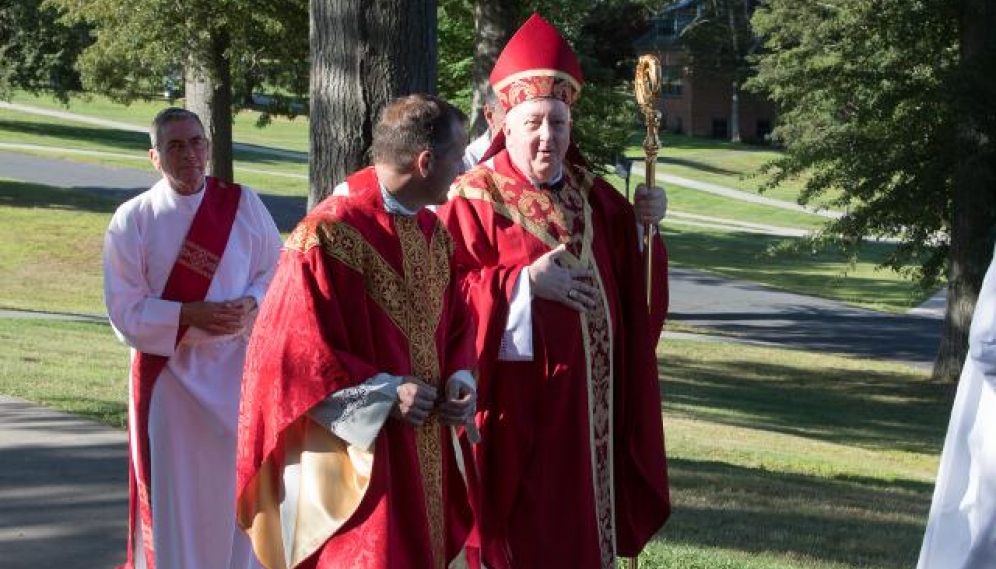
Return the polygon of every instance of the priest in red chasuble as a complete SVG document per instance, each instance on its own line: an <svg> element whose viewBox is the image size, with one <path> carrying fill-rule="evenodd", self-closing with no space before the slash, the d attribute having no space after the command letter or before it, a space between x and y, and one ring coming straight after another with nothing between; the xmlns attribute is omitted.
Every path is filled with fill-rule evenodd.
<svg viewBox="0 0 996 569"><path fill-rule="evenodd" d="M259 559L270 569L296 568L443 569L461 552L472 521L461 451L454 446L464 425L472 424L476 405L474 328L454 278L452 237L427 206L441 203L460 167L466 140L463 112L435 97L414 94L386 105L374 130L372 152L375 165L352 174L336 192L309 213L288 238L249 347L245 368L238 460L238 521L250 536Z"/></svg>
<svg viewBox="0 0 996 569"><path fill-rule="evenodd" d="M482 485L478 518L484 563L492 569L527 569L557 567L600 569L616 567L619 558L636 555L668 518L670 506L655 348L663 325L668 300L666 249L655 229L651 305L648 311L640 225L647 221L656 227L667 209L663 189L638 187L634 205L589 170L571 140L571 104L579 97L582 81L578 59L557 30L536 14L509 40L489 79L506 113L504 126L481 163L458 178L439 216L456 239L456 261L462 290L476 314L479 361L478 421L483 442L474 451Z"/></svg>

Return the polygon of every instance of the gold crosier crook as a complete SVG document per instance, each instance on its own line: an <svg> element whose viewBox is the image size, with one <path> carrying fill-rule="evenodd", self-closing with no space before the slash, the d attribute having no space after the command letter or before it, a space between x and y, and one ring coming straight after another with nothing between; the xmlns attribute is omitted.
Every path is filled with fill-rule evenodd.
<svg viewBox="0 0 996 569"><path fill-rule="evenodd" d="M662 72L660 63L657 57L651 53L640 56L636 68L634 86L636 100L644 115L646 126L646 135L643 146L646 157L645 163L646 169L646 183L649 189L656 185L655 170L657 154L659 149L658 126L660 114L657 108L657 101L662 83ZM647 296L648 310L651 304L653 261L653 242L650 222L644 224L644 254L646 273ZM635 559L629 567L636 568Z"/></svg>

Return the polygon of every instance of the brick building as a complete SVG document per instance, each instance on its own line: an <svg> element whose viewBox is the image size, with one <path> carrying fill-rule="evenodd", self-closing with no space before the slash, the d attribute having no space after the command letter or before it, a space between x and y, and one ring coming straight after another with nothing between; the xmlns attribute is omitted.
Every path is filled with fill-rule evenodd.
<svg viewBox="0 0 996 569"><path fill-rule="evenodd" d="M650 30L633 43L638 54L653 53L659 57L663 69L664 81L661 100L663 117L662 126L668 131L699 136L729 139L731 135L730 121L733 99L732 75L695 73L687 64L688 52L682 44L680 35L682 30L700 16L703 9L701 0L680 0L667 7L652 20ZM764 142L776 119L776 106L768 100L742 90L738 93L740 137L745 142Z"/></svg>

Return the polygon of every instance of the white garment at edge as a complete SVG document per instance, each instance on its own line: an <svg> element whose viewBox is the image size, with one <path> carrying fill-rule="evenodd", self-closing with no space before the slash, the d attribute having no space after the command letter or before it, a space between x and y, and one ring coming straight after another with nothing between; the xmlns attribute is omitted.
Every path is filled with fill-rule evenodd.
<svg viewBox="0 0 996 569"><path fill-rule="evenodd" d="M927 527L917 569L996 569L996 261L987 271L975 310L970 331L970 351L963 368L946 437Z"/></svg>
<svg viewBox="0 0 996 569"><path fill-rule="evenodd" d="M118 336L134 350L170 357L156 383L150 405L149 432L153 479L152 504L157 569L192 569L196 568L239 569L259 567L247 538L235 523L236 443L242 372L249 330L230 336L212 336L196 328L189 329L180 345L174 348L181 304L159 298L205 191L189 196L178 194L164 180L119 207L106 233L104 253L105 299L110 319ZM224 301L252 295L260 306L279 257L281 239L274 222L256 194L244 188L226 249L206 296L207 301ZM134 420L129 420L132 441L137 439ZM145 567L144 556L135 555L137 566Z"/></svg>
<svg viewBox="0 0 996 569"><path fill-rule="evenodd" d="M492 141L490 132L486 132L475 139L466 147L464 155L462 159L462 166L461 171L465 171L470 169L477 165L483 155L490 147Z"/></svg>

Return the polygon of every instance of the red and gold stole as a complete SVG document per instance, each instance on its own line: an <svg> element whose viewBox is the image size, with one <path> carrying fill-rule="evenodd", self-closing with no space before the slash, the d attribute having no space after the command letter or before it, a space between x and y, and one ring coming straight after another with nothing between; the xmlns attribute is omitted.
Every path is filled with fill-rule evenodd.
<svg viewBox="0 0 996 569"><path fill-rule="evenodd" d="M551 250L564 243L568 254L561 261L568 268L583 268L591 270L594 276L590 284L599 290L600 303L597 308L579 315L584 347L588 397L589 434L596 515L603 568L614 566L616 557L613 446L613 343L609 302L593 248L594 233L593 210L588 196L596 179L591 172L568 163L564 166L562 187L556 191L535 188L513 165L507 151L502 151L493 157L493 171L471 171L453 195L490 204L496 214L512 222Z"/></svg>
<svg viewBox="0 0 996 569"><path fill-rule="evenodd" d="M205 298L228 242L241 198L241 186L206 177L203 200L194 217L161 296L163 300L182 302L197 302ZM152 526L151 491L152 480L148 425L151 398L155 383L168 361L168 357L136 351L131 368L131 403L135 413L137 441L129 441L129 455L135 450L137 456L129 456L129 526L127 568L134 568L134 539L136 515L141 515L143 545L148 569L155 569L155 561ZM178 345L188 328L182 325L178 330L176 341Z"/></svg>

